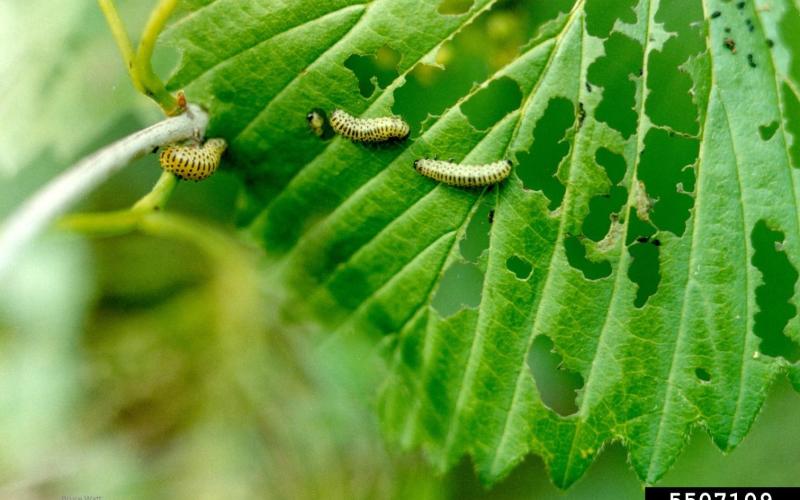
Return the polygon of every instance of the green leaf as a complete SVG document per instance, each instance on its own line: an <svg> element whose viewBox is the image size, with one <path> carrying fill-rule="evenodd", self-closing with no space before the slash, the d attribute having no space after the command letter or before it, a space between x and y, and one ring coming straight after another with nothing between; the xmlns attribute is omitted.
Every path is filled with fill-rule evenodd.
<svg viewBox="0 0 800 500"><path fill-rule="evenodd" d="M210 131L232 143L227 165L245 180L240 219L269 256L277 279L287 286L286 306L318 319L338 334L366 333L383 342L390 372L381 391L379 408L386 434L406 447L421 447L442 471L469 453L482 480L494 483L531 452L542 456L556 484L565 488L581 476L605 444L622 440L641 480L655 483L678 457L693 426L703 426L720 449L731 450L745 437L763 402L768 385L782 371L790 371L797 387L800 340L796 311L800 221L797 205L800 129L798 7L791 0L745 2L581 1L503 3L476 0L464 13L465 2L450 2L441 14L436 2L417 0L271 2L218 0L193 7L168 31L167 40L183 50L183 60L169 84L208 106L213 116ZM368 148L336 138L326 142L309 133L304 118L309 109L336 107L367 117L401 113L412 125L412 139L398 147ZM512 158L516 171L502 185L477 191L452 188L419 176L411 167L414 159L435 156L476 163Z"/></svg>

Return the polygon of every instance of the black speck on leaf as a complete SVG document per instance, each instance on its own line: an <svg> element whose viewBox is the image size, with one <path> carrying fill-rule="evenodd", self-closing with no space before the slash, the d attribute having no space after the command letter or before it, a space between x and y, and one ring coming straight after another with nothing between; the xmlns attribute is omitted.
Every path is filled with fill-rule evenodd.
<svg viewBox="0 0 800 500"><path fill-rule="evenodd" d="M735 54L736 52L736 45L735 41L731 38L726 38L723 43L725 47Z"/></svg>
<svg viewBox="0 0 800 500"><path fill-rule="evenodd" d="M721 16L721 12L720 11L716 11L712 13L710 17L712 18L710 19L715 19Z"/></svg>

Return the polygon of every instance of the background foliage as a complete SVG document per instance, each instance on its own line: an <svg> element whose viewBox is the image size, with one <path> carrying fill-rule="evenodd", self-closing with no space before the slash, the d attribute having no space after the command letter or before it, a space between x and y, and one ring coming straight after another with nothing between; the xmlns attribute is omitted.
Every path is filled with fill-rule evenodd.
<svg viewBox="0 0 800 500"><path fill-rule="evenodd" d="M558 165L577 141L623 144L602 123L637 137L623 106L603 112L600 92L563 95L564 73L635 97L643 88L630 61L645 55L610 32L616 15L629 24L644 18L643 6L593 16L587 3L586 29L599 39L587 39L595 65L604 62L601 49L619 51L603 70L565 52L562 69L542 70L561 33L580 32L567 13L571 3L505 2L491 9L488 3L447 2L448 22L399 36L381 21L386 15L407 16L400 2L362 5L315 3L328 14L307 11L297 20L291 7L269 2L252 8L286 8L281 16L243 10L237 15L274 22L255 27L223 9L225 22L194 11L210 2L187 2L168 38L179 42L199 32L208 44L189 50L171 81L214 111L212 133L229 137L255 126L235 140L224 172L201 184L181 184L169 208L221 225L243 224L279 265L259 263L254 249L238 248L226 259L212 259L183 242L135 236L85 242L59 235L42 242L1 286L0 339L3 343L2 484L7 497L77 494L196 497L238 496L345 497L555 496L540 459L532 457L490 493L483 492L460 451L470 444L428 448L438 465L461 463L439 479L421 457L384 446L383 436L395 434L393 392L418 375L402 357L388 373L378 354L409 353L414 347L391 336L375 341L393 323L392 310L364 307L360 301L381 284L378 268L392 276L394 263L381 257L426 223L433 241L452 245L444 272L430 275L447 291L429 296L432 314L443 316L437 331L473 336L474 328L448 329L447 322L467 321L481 302L480 287L490 261L488 211L496 209L491 238L515 236L521 223L500 209L526 202L540 212L572 206L572 230L549 229L564 240L557 267L572 277L558 288L596 282L606 272L592 247L605 239L603 216L630 196L630 175L615 168L613 150L575 163L596 168L585 178ZM96 6L64 1L60 8L0 4L18 30L3 50L3 111L28 118L1 134L7 152L4 175L17 174L1 188L0 214L74 158L157 118L154 105L133 94ZM724 460L703 435L693 443L664 483L757 484L791 482L798 399L782 384L741 450ZM517 155L519 176L508 190L478 195L437 188L401 168L405 158L420 154L467 155L479 161L505 151L511 138L529 137ZM323 144L307 132L302 116L313 105L400 112L413 123L415 139L407 151L362 149L341 141ZM550 419L576 411L573 391L583 383L581 336L564 346L583 326L568 324L547 329L549 341L532 343L530 363ZM633 262L686 246L691 219L685 193L669 191L669 181L690 193L695 178L679 167L666 180L658 197L686 210L678 219L655 204L648 236L661 238L662 247L617 238L615 255ZM640 487L615 444L567 497L635 496ZM84 208L117 209L142 194L158 176L155 159L147 157L98 193ZM646 266L621 274L613 253L609 264L627 289L626 307L660 299L669 286L671 259L664 258L655 277ZM794 252L773 244L798 235L753 223L752 242L770 242L751 257L760 270ZM543 269L525 252L516 266L505 255L497 268L511 271L488 290L506 290ZM665 95L696 88L709 62L698 56L693 66L660 89ZM309 311L277 308L314 289L309 305L328 316L328 330L320 332L307 321ZM549 75L539 102L529 105L543 124L539 143L535 118L517 127L524 113L514 111L531 94L538 75ZM690 121L669 124L686 134L654 138L654 147L672 150L698 130ZM380 232L411 200L434 192L408 222ZM647 49L664 54L662 78L686 59L686 52L669 57L665 39ZM687 364L687 380L724 378L729 369L715 370L716 353L701 373ZM127 24L139 27L150 6L120 1ZM686 98L647 110L652 121L669 106L681 118L698 102ZM670 454L677 454L683 443L682 425L697 415L677 416ZM378 232L388 237L360 256L353 245ZM513 187L528 182L543 194L515 199ZM550 175L525 178L525 165L550 165ZM347 38L341 36L363 18L379 24ZM158 66L166 72L175 65L176 55L163 47ZM330 225L314 225L320 216L349 201ZM677 352L673 330L659 332L666 353ZM459 343L440 354L463 369ZM232 62L230 40L255 47ZM796 284L789 273L789 292L775 284L781 303L790 303ZM591 115L577 127L577 94ZM461 212L462 232L442 230ZM436 269L423 262L408 284ZM541 25L548 34L541 44L528 42ZM309 59L335 73L305 71ZM54 32L64 40L57 52L47 40ZM332 53L323 50L340 39L353 40ZM440 50L432 50L449 32L459 33ZM687 10L683 31L699 30ZM775 60L790 61L783 39ZM763 380L753 383L757 403L764 394ZM414 290L400 280L393 282L412 299ZM784 129L766 122L762 137ZM414 54L441 65L414 65ZM560 297L554 304L577 305L578 299ZM394 289L386 299L403 312ZM66 120L80 121L85 127L62 128ZM355 255L352 265L340 267L341 257ZM663 359L648 351L641 364ZM762 275L754 270L753 300ZM389 377L381 400L374 390ZM281 38L287 20L298 27ZM630 161L636 149L616 149ZM723 139L712 142L725 159ZM738 64L748 63L740 43ZM375 406L385 419L382 434ZM358 184L372 183L359 197ZM700 153L686 146L690 160ZM636 96L630 110L645 102ZM376 208L373 200L392 200Z"/></svg>

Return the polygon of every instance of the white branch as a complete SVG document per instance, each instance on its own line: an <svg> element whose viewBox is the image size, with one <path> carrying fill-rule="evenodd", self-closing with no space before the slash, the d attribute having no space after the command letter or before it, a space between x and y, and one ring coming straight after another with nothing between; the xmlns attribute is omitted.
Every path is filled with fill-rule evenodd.
<svg viewBox="0 0 800 500"><path fill-rule="evenodd" d="M83 159L48 183L20 206L0 227L0 276L11 264L24 247L57 217L63 214L76 202L81 199L111 176L121 170L133 160L146 154L163 145L204 135L208 120L208 114L196 105L189 105L188 111L176 117L169 118L124 138Z"/></svg>

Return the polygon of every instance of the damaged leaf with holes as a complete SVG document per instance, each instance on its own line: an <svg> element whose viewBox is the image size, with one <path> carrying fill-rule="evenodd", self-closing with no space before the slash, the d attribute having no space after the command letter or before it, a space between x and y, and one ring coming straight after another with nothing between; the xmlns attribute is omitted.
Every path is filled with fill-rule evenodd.
<svg viewBox="0 0 800 500"><path fill-rule="evenodd" d="M731 451L746 436L772 382L784 372L800 387L797 266L800 261L800 52L800 13L794 0L701 1L603 0L514 1L336 0L279 3L247 1L233 11L221 0L193 8L173 24L164 40L182 50L183 58L169 85L206 105L213 115L209 133L230 142L230 168L244 181L238 221L264 251L286 289L284 308L307 321L311 318L334 335L365 335L383 348L388 375L375 398L387 439L406 449L423 448L434 466L445 471L469 454L482 481L495 484L529 453L541 455L555 484L566 488L582 476L603 447L614 440L625 443L633 469L645 483L657 482L680 455L691 429L700 425L722 451ZM313 109L341 108L364 118L400 114L412 127L408 142L372 149L337 138L325 142L308 131L304 116ZM510 178L499 185L476 190L455 189L419 176L412 167L415 159L433 157L474 164L509 158L516 164Z"/></svg>

